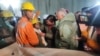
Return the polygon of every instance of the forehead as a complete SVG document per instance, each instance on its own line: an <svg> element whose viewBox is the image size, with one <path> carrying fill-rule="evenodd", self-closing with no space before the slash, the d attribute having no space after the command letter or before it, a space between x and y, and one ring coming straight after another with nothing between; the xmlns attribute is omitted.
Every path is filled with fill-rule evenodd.
<svg viewBox="0 0 100 56"><path fill-rule="evenodd" d="M63 12L59 11L55 13L57 14L55 15L58 15L63 14L61 13Z"/></svg>

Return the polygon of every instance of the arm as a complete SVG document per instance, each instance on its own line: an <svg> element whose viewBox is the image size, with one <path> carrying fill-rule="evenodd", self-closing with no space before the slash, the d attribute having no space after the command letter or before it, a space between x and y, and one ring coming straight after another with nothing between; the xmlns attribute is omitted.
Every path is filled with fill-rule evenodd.
<svg viewBox="0 0 100 56"><path fill-rule="evenodd" d="M46 28L48 27L42 26L41 29L44 34L45 32L45 37L52 39L51 38L53 37L52 33L49 32L49 29Z"/></svg>
<svg viewBox="0 0 100 56"><path fill-rule="evenodd" d="M45 34L43 32L42 33L40 29L35 29L34 29L36 33L37 31L37 35L38 33L41 37L42 43L45 45L43 46L47 46L47 43L44 37L45 37Z"/></svg>

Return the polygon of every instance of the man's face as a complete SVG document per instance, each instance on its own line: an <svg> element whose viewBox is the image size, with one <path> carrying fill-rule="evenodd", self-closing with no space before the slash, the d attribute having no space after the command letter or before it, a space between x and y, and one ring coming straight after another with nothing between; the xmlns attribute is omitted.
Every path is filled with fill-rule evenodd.
<svg viewBox="0 0 100 56"><path fill-rule="evenodd" d="M54 25L54 22L52 22L48 19L49 20L46 20L47 25Z"/></svg>
<svg viewBox="0 0 100 56"><path fill-rule="evenodd" d="M63 18L63 17L62 13L58 12L56 14L57 19L59 20Z"/></svg>
<svg viewBox="0 0 100 56"><path fill-rule="evenodd" d="M29 20L31 20L33 17L33 11L28 11L30 10L26 11L26 15Z"/></svg>

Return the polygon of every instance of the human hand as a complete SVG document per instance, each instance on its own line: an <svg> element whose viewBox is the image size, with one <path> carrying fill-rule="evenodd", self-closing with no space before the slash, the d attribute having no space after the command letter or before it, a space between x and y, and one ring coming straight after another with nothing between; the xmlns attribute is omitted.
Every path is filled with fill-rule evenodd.
<svg viewBox="0 0 100 56"><path fill-rule="evenodd" d="M40 33L40 35L44 37L45 35L45 33Z"/></svg>
<svg viewBox="0 0 100 56"><path fill-rule="evenodd" d="M48 45L46 41L42 41L43 45L46 46Z"/></svg>

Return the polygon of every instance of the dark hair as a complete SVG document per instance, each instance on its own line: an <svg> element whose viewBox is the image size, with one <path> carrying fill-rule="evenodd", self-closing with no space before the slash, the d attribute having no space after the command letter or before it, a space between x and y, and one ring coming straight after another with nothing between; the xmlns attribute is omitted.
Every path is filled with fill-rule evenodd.
<svg viewBox="0 0 100 56"><path fill-rule="evenodd" d="M86 12L88 9L88 7L84 7L80 10L82 10L82 12Z"/></svg>
<svg viewBox="0 0 100 56"><path fill-rule="evenodd" d="M49 20L51 21L49 22L54 22L55 24L56 18L54 15L49 15L44 21L44 25L47 25L46 21Z"/></svg>

